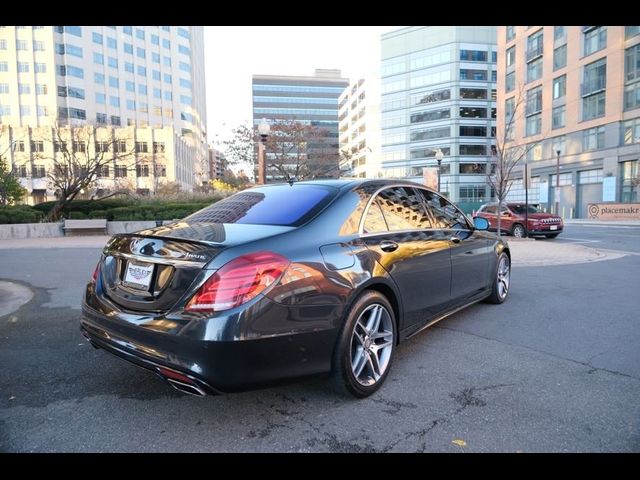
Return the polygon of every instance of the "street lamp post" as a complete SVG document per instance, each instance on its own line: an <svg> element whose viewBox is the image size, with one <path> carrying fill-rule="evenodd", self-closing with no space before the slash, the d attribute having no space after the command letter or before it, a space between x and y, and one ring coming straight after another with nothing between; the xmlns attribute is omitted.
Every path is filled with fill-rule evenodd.
<svg viewBox="0 0 640 480"><path fill-rule="evenodd" d="M528 170L528 163L525 157L524 172L524 176L525 198L525 238L528 238L528 185L529 181Z"/></svg>
<svg viewBox="0 0 640 480"><path fill-rule="evenodd" d="M258 127L258 132L260 136L260 141L258 145L258 184L263 185L266 183L266 173L265 156L266 142L271 128L264 117Z"/></svg>
<svg viewBox="0 0 640 480"><path fill-rule="evenodd" d="M444 155L440 148L439 148L435 150L435 157L437 161L438 169L438 178L437 191L440 192L441 188L441 165Z"/></svg>
<svg viewBox="0 0 640 480"><path fill-rule="evenodd" d="M555 214L559 216L559 190L560 182L559 184L560 166L560 151L559 149L555 152L557 153L556 172L556 185L554 194L555 200Z"/></svg>

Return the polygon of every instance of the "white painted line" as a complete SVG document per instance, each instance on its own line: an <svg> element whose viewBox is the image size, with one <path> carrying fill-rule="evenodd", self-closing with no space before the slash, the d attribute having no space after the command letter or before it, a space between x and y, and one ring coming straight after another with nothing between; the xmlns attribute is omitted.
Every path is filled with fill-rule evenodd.
<svg viewBox="0 0 640 480"><path fill-rule="evenodd" d="M556 241L560 240L571 241L571 243L599 243L602 241L600 240L596 240L584 239L567 237L563 237L555 240Z"/></svg>

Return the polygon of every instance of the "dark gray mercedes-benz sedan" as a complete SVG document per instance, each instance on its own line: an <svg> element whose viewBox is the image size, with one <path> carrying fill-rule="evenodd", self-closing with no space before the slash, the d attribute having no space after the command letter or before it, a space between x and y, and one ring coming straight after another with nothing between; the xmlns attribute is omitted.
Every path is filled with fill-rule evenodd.
<svg viewBox="0 0 640 480"><path fill-rule="evenodd" d="M388 180L304 182L263 186L242 191L174 223L134 233L116 235L107 243L84 296L81 330L93 345L152 371L183 392L199 395L236 391L314 374L331 373L335 386L360 398L376 391L388 376L397 344L460 309L481 300L502 304L509 292L511 264L508 245L487 231L487 220L478 218L473 222L446 198L417 184Z"/></svg>

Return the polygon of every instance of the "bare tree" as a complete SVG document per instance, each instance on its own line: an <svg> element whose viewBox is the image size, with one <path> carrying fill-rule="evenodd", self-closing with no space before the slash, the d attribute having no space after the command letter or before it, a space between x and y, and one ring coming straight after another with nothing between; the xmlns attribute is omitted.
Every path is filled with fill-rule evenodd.
<svg viewBox="0 0 640 480"><path fill-rule="evenodd" d="M57 201L47 216L48 221L58 221L65 206L75 199L78 194L94 185L99 177L103 176L109 166L117 164L118 168L129 170L136 168L135 150L128 146L127 139L113 137L110 131L107 139L97 139L97 133L95 127L91 126L77 127L63 127L56 125L52 128L53 132L54 155L49 157L42 153L38 153L37 158L50 161L52 167L48 173L49 183L56 192L57 196Z"/></svg>
<svg viewBox="0 0 640 480"><path fill-rule="evenodd" d="M498 200L497 215L497 235L501 236L501 212L502 206L514 182L514 174L519 171L519 165L527 156L529 152L538 142L529 144L523 143L515 139L515 123L518 118L524 119L526 105L527 101L524 94L524 86L520 86L518 91L509 107L505 109L505 123L501 135L496 134L496 140L494 160L487 174L487 184L492 187Z"/></svg>
<svg viewBox="0 0 640 480"><path fill-rule="evenodd" d="M223 170L230 166L245 169L253 169L254 163L254 139L255 135L253 130L244 125L240 125L232 130L232 137L222 142L222 149L225 155L226 163L223 167Z"/></svg>
<svg viewBox="0 0 640 480"><path fill-rule="evenodd" d="M294 179L313 179L339 176L339 158L338 147L329 143L326 130L310 125L304 124L295 120L277 120L271 124L271 130L266 143L266 159L267 167L273 170L287 181Z"/></svg>

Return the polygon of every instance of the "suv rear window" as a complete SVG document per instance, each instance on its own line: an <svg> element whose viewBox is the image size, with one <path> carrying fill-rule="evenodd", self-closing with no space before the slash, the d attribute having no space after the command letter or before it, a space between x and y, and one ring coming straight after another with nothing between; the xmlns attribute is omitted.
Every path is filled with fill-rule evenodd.
<svg viewBox="0 0 640 480"><path fill-rule="evenodd" d="M333 199L337 192L336 188L320 185L299 185L280 185L255 188L235 194L195 213L184 219L190 223L228 223L289 226L299 226L311 219L325 207Z"/></svg>

